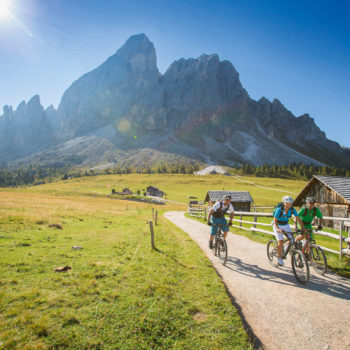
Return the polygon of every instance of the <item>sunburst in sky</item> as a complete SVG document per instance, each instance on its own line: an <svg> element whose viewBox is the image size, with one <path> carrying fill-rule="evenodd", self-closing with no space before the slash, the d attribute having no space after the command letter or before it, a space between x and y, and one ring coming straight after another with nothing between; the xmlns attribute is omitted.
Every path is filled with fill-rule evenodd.
<svg viewBox="0 0 350 350"><path fill-rule="evenodd" d="M10 20L12 17L13 16L11 11L13 3L11 0L0 0L0 20Z"/></svg>

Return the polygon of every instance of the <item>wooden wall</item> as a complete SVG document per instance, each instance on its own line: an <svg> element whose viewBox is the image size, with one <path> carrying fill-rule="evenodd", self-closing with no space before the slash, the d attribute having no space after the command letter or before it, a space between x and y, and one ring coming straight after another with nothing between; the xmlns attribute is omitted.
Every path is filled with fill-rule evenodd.
<svg viewBox="0 0 350 350"><path fill-rule="evenodd" d="M344 200L344 198L334 191L330 189L321 183L320 182L316 182L309 190L304 197L305 198L311 195L315 197L317 203L334 204L346 204Z"/></svg>
<svg viewBox="0 0 350 350"><path fill-rule="evenodd" d="M252 203L248 202L232 202L232 204L234 208L235 211L241 211L250 212L250 204Z"/></svg>
<svg viewBox="0 0 350 350"><path fill-rule="evenodd" d="M343 217L350 217L350 206L345 202L344 198L334 191L330 189L320 182L316 181L303 195L303 200L305 204L306 197L314 196L316 200L316 205L321 211L324 216ZM332 227L338 230L339 226L339 222L335 221L324 221L325 226Z"/></svg>

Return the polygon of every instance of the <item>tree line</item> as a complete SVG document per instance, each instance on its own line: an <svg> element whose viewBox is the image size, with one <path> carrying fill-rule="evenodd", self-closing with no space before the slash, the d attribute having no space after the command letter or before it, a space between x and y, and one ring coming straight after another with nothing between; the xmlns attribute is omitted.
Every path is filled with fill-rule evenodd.
<svg viewBox="0 0 350 350"><path fill-rule="evenodd" d="M132 173L143 174L192 174L200 169L198 164L186 163L178 163L176 164L163 164L152 167L148 166L138 167L131 167L127 166L121 167L108 168L101 170L96 169L82 170L72 170L69 166L55 167L43 167L39 165L32 165L12 170L5 168L0 168L0 187L9 187L27 185L35 185L60 179L65 180L72 178L101 175L99 174L128 174ZM340 168L329 166L320 166L292 163L288 165L270 165L266 164L259 166L248 164L234 167L233 173L261 177L294 178L309 180L314 175L320 175L343 176L350 177L350 169Z"/></svg>
<svg viewBox="0 0 350 350"><path fill-rule="evenodd" d="M290 178L301 178L306 180L310 179L314 175L322 175L350 177L350 169L334 167L332 166L317 166L310 164L310 165L299 163L300 164L292 163L288 165L271 165L265 164L260 166L256 166L249 164L245 164L238 168L243 174L256 176L259 177L267 177Z"/></svg>

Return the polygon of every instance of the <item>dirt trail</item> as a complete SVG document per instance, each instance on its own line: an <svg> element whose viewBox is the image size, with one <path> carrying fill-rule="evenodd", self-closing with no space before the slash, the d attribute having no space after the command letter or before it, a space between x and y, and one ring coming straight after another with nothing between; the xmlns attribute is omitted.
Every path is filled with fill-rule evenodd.
<svg viewBox="0 0 350 350"><path fill-rule="evenodd" d="M165 217L187 233L195 241L206 254L224 281L228 289L241 309L243 316L255 335L263 345L265 349L272 350L314 349L319 350L341 350L350 349L350 280L329 272L324 276L318 276L310 266L311 277L309 282L304 286L297 283L293 275L289 259L284 267L275 268L269 264L266 254L266 245L261 244L230 233L227 238L229 257L226 266L222 266L217 259L208 248L209 227L199 222L186 218L183 212L167 212Z"/></svg>

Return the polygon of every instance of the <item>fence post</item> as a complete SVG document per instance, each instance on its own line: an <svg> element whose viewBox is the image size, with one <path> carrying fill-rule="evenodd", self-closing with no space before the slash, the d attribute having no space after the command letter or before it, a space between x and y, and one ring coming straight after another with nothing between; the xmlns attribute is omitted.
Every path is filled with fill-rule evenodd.
<svg viewBox="0 0 350 350"><path fill-rule="evenodd" d="M152 208L152 217L154 220L154 208Z"/></svg>
<svg viewBox="0 0 350 350"><path fill-rule="evenodd" d="M205 206L204 211L204 221L206 221L207 217L207 210Z"/></svg>
<svg viewBox="0 0 350 350"><path fill-rule="evenodd" d="M152 249L155 249L154 238L153 222L152 220L149 220L149 223L151 235L151 243Z"/></svg>
<svg viewBox="0 0 350 350"><path fill-rule="evenodd" d="M347 223L346 227L347 225L348 235L349 240L350 238L350 222L347 222ZM347 249L349 249L350 251L350 242L348 242L347 245Z"/></svg>
<svg viewBox="0 0 350 350"><path fill-rule="evenodd" d="M254 216L254 223L253 227L255 230L257 221L257 216Z"/></svg>
<svg viewBox="0 0 350 350"><path fill-rule="evenodd" d="M240 227L242 227L242 215L240 215Z"/></svg>
<svg viewBox="0 0 350 350"><path fill-rule="evenodd" d="M340 260L342 260L342 247L343 243L342 245L343 241L343 227L344 223L345 222L341 221L339 230L340 244Z"/></svg>
<svg viewBox="0 0 350 350"><path fill-rule="evenodd" d="M157 209L155 212L155 224L157 227Z"/></svg>

